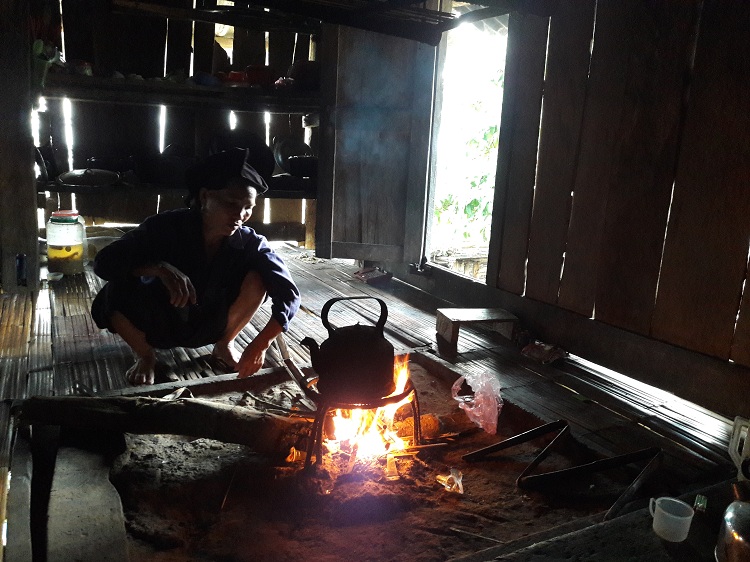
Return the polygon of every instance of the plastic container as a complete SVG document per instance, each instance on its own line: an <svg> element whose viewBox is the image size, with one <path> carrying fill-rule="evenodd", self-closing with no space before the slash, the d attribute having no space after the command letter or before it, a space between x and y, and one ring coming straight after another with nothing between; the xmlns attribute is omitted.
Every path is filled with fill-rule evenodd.
<svg viewBox="0 0 750 562"><path fill-rule="evenodd" d="M85 228L77 212L69 210L62 210L53 212L46 226L48 263L48 271L52 273L61 273L65 275L74 275L84 272L85 254Z"/></svg>
<svg viewBox="0 0 750 562"><path fill-rule="evenodd" d="M652 526L655 533L663 539L670 542L682 542L687 538L694 514L694 509L686 503L676 498L668 497L661 497L657 499L651 498L649 504L649 511L653 518L653 522Z"/></svg>

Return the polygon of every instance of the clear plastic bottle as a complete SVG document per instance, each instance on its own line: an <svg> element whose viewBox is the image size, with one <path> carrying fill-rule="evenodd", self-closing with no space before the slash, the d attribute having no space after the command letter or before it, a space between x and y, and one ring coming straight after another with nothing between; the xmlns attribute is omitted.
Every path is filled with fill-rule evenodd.
<svg viewBox="0 0 750 562"><path fill-rule="evenodd" d="M83 272L85 256L85 229L76 211L66 210L53 212L46 226L48 263L48 271L54 273L61 273L65 275L75 275Z"/></svg>

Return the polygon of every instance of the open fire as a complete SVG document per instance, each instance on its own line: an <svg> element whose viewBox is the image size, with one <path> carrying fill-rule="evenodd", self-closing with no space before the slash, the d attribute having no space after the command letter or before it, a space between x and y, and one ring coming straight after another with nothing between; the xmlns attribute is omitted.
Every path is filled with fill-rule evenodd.
<svg viewBox="0 0 750 562"><path fill-rule="evenodd" d="M393 428L394 415L399 408L414 398L412 393L398 402L371 409L360 408L348 410L337 409L334 413L333 420L333 434L324 442L329 452L343 452L361 459L373 459L391 452L405 449L409 444L408 439L402 439ZM396 360L394 364L394 378L397 388L391 396L397 396L405 391L409 378L408 355Z"/></svg>

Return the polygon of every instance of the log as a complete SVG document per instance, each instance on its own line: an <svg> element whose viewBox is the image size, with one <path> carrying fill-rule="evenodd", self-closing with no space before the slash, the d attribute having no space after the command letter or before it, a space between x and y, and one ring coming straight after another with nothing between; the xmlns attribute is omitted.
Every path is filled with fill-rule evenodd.
<svg viewBox="0 0 750 562"><path fill-rule="evenodd" d="M292 446L299 446L300 439L307 436L311 423L307 420L280 416L263 412L249 407L228 405L194 398L169 401L157 398L141 397L98 397L58 396L54 397L33 397L19 403L18 410L21 420L30 423L37 423L141 434L175 434L213 439L248 446L261 455L287 455Z"/></svg>

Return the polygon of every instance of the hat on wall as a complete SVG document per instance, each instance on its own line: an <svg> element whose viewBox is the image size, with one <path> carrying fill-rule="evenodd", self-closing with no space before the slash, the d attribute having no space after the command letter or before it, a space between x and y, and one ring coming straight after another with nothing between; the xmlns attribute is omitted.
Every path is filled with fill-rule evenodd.
<svg viewBox="0 0 750 562"><path fill-rule="evenodd" d="M205 160L189 169L186 175L186 183L191 194L196 194L202 188L210 190L217 190L226 188L229 181L235 179L242 179L249 185L255 188L259 194L268 191L268 185L264 179L248 161L250 154L250 150L246 148L233 148L207 156Z"/></svg>

